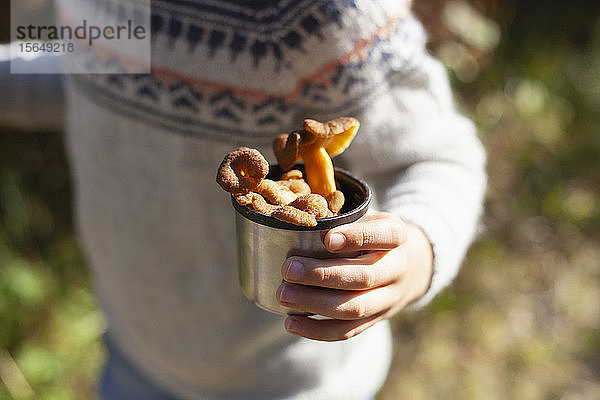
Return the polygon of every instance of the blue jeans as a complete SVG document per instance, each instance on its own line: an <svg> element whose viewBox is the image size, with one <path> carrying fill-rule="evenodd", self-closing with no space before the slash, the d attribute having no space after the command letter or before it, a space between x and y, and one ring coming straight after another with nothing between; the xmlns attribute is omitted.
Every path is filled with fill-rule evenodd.
<svg viewBox="0 0 600 400"><path fill-rule="evenodd" d="M177 400L176 398L159 387L137 370L137 369L116 347L109 338L104 339L108 355L108 358L101 377L99 387L99 400Z"/></svg>

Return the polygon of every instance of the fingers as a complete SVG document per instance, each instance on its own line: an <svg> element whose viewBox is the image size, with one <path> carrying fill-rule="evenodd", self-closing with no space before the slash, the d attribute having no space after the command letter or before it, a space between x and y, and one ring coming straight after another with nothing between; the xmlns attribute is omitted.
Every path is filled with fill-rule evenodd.
<svg viewBox="0 0 600 400"><path fill-rule="evenodd" d="M355 320L368 318L389 309L399 303L402 292L397 289L395 284L365 291L348 291L306 286L283 282L277 290L277 298L280 304L297 310L341 320Z"/></svg>
<svg viewBox="0 0 600 400"><path fill-rule="evenodd" d="M318 259L294 256L287 259L282 266L282 276L287 282L313 286L317 286L335 289L352 290L365 290L389 284L399 279L405 271L404 265L399 265L397 257L386 257L389 251L373 251L354 258Z"/></svg>
<svg viewBox="0 0 600 400"><path fill-rule="evenodd" d="M336 341L348 339L362 332L382 319L382 315L378 314L367 318L359 320L317 320L310 318L296 315L287 317L284 324L287 331L296 335L315 340L328 341Z"/></svg>
<svg viewBox="0 0 600 400"><path fill-rule="evenodd" d="M277 299L283 305L296 310L332 318L325 320L319 320L297 315L289 316L285 321L285 327L291 333L311 339L326 341L344 340L356 335L373 325L378 321L391 315L406 304L409 300L403 286L408 268L406 246L402 246L407 240L407 227L402 220L387 213L377 212L366 216L359 222L338 227L327 232L323 237L323 242L327 250L342 258L318 259L296 256L288 258L282 266L284 281L277 290ZM356 256L348 256L355 253L361 254Z"/></svg>
<svg viewBox="0 0 600 400"><path fill-rule="evenodd" d="M405 225L401 219L388 215L382 218L380 213L367 218L363 221L345 225L329 230L325 236L323 242L328 251L335 252L363 250L391 250L403 244L406 240L406 232Z"/></svg>

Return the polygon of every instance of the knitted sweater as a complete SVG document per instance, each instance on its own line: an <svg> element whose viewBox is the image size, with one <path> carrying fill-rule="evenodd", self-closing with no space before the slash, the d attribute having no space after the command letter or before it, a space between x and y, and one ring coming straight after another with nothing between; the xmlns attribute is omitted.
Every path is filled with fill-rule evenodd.
<svg viewBox="0 0 600 400"><path fill-rule="evenodd" d="M375 192L374 208L389 211L423 228L434 250L434 272L430 289L414 306L424 305L454 278L474 231L485 187L484 154L471 122L455 112L444 67L426 54L424 30L411 14L408 0L212 1L155 0L152 4L152 75L72 75L66 84L68 146L74 175L77 224L112 339L141 371L161 386L184 399L361 399L374 394L383 382L391 359L391 336L386 321L347 341L327 343L302 339L284 332L282 317L258 309L243 297L238 284L233 211L227 195L214 182L216 167L227 152L239 146L256 147L273 163L270 142L276 135L299 128L304 117L325 120L340 116L355 116L362 124L354 143L334 162L366 180Z"/></svg>

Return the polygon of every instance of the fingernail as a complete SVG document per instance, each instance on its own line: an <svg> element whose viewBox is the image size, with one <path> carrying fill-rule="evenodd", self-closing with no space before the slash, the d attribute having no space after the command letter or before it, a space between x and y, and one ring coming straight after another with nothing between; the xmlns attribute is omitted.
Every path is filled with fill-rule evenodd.
<svg viewBox="0 0 600 400"><path fill-rule="evenodd" d="M285 277L286 279L295 280L301 279L304 273L304 265L296 260L293 260L288 262L287 268L285 272Z"/></svg>
<svg viewBox="0 0 600 400"><path fill-rule="evenodd" d="M280 285L278 294L279 302L285 305L293 305L298 302L299 294L297 289L290 285L285 283Z"/></svg>
<svg viewBox="0 0 600 400"><path fill-rule="evenodd" d="M340 233L334 233L329 236L329 241L328 248L332 250L339 250L345 247L346 239L344 235Z"/></svg>
<svg viewBox="0 0 600 400"><path fill-rule="evenodd" d="M290 317L289 317L285 320L284 325L286 330L290 332L299 333L303 332L302 331L302 326L298 320L294 318Z"/></svg>

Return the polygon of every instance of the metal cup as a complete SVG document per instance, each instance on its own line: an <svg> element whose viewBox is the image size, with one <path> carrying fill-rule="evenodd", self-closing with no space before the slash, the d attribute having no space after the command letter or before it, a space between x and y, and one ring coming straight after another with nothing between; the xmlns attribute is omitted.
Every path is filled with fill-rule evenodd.
<svg viewBox="0 0 600 400"><path fill-rule="evenodd" d="M238 204L232 195L232 203L236 211L236 225L239 277L242 290L246 297L262 309L279 314L308 314L280 305L277 300L276 291L282 282L281 267L286 258L295 255L317 258L331 258L336 256L325 249L322 240L327 230L345 224L355 222L366 213L372 197L371 191L365 182L340 169L335 168L336 185L345 195L345 204L338 216L320 219L316 227L304 227L283 222ZM281 171L277 166L273 166L267 178L281 176ZM294 168L302 169L301 165Z"/></svg>

